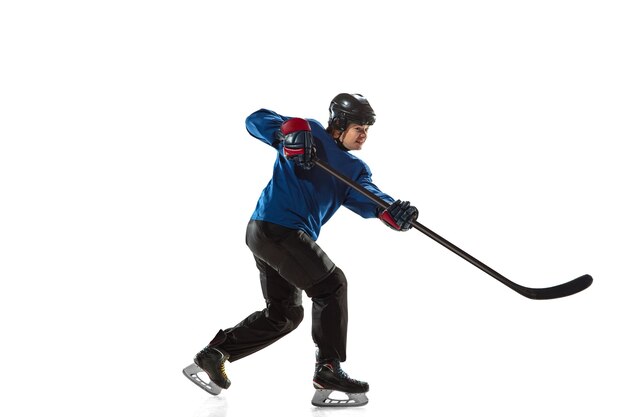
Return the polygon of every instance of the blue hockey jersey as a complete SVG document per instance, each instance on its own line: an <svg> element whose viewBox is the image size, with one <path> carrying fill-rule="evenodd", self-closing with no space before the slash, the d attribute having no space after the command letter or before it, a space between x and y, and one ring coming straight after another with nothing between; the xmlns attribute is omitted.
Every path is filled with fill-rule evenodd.
<svg viewBox="0 0 626 417"><path fill-rule="evenodd" d="M250 115L246 120L246 128L252 136L277 149L277 156L274 167L273 176L263 191L252 215L252 220L261 220L304 231L314 240L318 238L321 228L342 205L365 218L376 217L378 206L362 195L317 167L305 171L283 156L283 145L276 135L283 122L290 118L262 108ZM395 201L392 197L380 191L376 185L372 183L370 169L364 162L339 146L317 120L308 119L312 131L317 157L389 203Z"/></svg>

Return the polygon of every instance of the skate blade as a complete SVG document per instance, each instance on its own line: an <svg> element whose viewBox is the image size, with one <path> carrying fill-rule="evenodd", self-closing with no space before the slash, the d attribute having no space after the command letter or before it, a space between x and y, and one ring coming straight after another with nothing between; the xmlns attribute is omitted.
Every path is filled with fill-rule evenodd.
<svg viewBox="0 0 626 417"><path fill-rule="evenodd" d="M316 406L321 407L349 407L362 406L368 403L368 399L366 393L348 393L337 391L338 392L348 397L347 399L341 399L331 398L331 394L336 391L326 389L317 389L313 397L311 403Z"/></svg>
<svg viewBox="0 0 626 417"><path fill-rule="evenodd" d="M198 376L199 372L205 372L193 362L192 364L183 369L183 374L190 380L195 384L205 391L213 395L218 395L223 389L214 383L212 381L206 382Z"/></svg>

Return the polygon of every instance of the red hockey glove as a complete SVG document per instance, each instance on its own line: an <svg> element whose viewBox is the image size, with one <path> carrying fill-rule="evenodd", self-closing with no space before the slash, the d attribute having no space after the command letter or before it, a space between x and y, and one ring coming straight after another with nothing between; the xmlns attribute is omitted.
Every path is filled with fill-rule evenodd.
<svg viewBox="0 0 626 417"><path fill-rule="evenodd" d="M288 120L281 125L280 132L283 139L283 153L286 158L294 161L296 165L304 169L311 169L314 165L313 159L314 155L314 149L313 138L310 126L306 120L299 118L293 118Z"/></svg>
<svg viewBox="0 0 626 417"><path fill-rule="evenodd" d="M393 229L399 231L407 231L412 227L410 223L418 217L418 211L416 207L410 205L410 202L406 201L397 200L388 207L388 208L381 212L378 217L388 226Z"/></svg>

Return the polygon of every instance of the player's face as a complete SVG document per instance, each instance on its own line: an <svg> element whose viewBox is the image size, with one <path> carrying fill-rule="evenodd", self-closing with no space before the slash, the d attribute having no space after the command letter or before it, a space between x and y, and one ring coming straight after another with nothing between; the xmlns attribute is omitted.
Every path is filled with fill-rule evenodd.
<svg viewBox="0 0 626 417"><path fill-rule="evenodd" d="M350 123L346 129L341 135L339 139L343 146L349 150L360 150L367 139L368 132L370 125L362 125Z"/></svg>

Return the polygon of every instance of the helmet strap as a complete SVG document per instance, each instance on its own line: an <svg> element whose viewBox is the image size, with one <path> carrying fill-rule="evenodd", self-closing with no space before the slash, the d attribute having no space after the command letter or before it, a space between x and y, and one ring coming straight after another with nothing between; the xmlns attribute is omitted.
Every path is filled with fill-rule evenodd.
<svg viewBox="0 0 626 417"><path fill-rule="evenodd" d="M340 132L340 136L337 138L333 138L341 150L348 151L349 151L343 144L343 139L346 131L344 130L342 131L338 131Z"/></svg>

